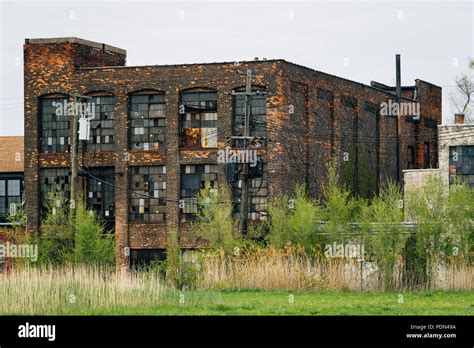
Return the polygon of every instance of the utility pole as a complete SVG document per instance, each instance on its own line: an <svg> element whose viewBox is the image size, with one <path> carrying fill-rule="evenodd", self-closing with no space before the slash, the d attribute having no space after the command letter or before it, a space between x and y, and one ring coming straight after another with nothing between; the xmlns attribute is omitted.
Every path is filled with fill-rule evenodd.
<svg viewBox="0 0 474 348"><path fill-rule="evenodd" d="M246 153L248 149L249 141L253 139L250 135L251 100L251 96L260 92L252 92L251 88L252 80L252 72L249 68L246 73L246 87L245 92L232 92L232 96L245 96L245 106L244 125L243 136L232 136L231 139L236 139L243 140L243 145L244 153ZM240 208L239 212L240 218L240 232L241 236L247 235L248 219L248 191L249 169L249 164L246 160L242 165L242 169L239 173L239 180L241 187ZM239 69L238 72L242 74ZM249 156L245 156L246 159Z"/></svg>
<svg viewBox="0 0 474 348"><path fill-rule="evenodd" d="M250 157L247 153L250 144L252 144L255 137L250 135L251 104L252 95L266 95L266 91L258 91L252 92L252 72L249 68L246 72L246 87L245 92L232 92L231 95L236 96L245 96L245 111L243 135L241 136L232 136L231 139L236 139L243 140L243 149L245 154L244 158L246 158L239 173L239 180L241 187L240 208L239 212L240 218L240 232L241 236L245 236L247 234L249 205L248 198L250 173L249 164ZM243 75L244 73L239 70L237 72Z"/></svg>
<svg viewBox="0 0 474 348"><path fill-rule="evenodd" d="M401 90L401 71L400 54L396 54L396 100L398 109L396 117L396 142L397 148L396 146L397 164L397 181L402 184L401 172L400 147L400 128L399 124L400 120L399 114L400 114Z"/></svg>
<svg viewBox="0 0 474 348"><path fill-rule="evenodd" d="M78 174L78 117L77 112L78 114L78 109L76 108L78 95L73 95L74 99L72 121L72 128L71 151L71 156L70 160L71 166L71 183L70 192L71 196L70 198L73 203L70 208L75 209L77 201Z"/></svg>
<svg viewBox="0 0 474 348"><path fill-rule="evenodd" d="M78 128L79 108L77 102L79 98L91 99L93 97L77 94L72 94L74 99L72 121L72 128L71 151L71 156L70 160L71 166L71 185L70 190L72 205L70 205L71 209L75 209L77 203L78 181L78 168L79 170L78 151L79 142L78 135Z"/></svg>
<svg viewBox="0 0 474 348"><path fill-rule="evenodd" d="M249 164L246 160L242 166L242 170L240 174L241 186L241 194L240 217L240 230L241 236L247 235L248 219L248 190L249 168ZM251 88L252 72L249 68L247 71L246 80L245 102L246 102L245 114L244 127L244 137L243 141L244 149L244 153L246 153L248 148L248 138L250 135L250 125L251 103Z"/></svg>

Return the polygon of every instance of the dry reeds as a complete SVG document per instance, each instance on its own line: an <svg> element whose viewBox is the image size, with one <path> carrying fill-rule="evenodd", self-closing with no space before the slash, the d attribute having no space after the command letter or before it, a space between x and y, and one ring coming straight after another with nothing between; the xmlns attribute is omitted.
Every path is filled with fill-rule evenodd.
<svg viewBox="0 0 474 348"><path fill-rule="evenodd" d="M392 289L386 289L380 276L376 263L361 263L354 259L330 258L314 258L304 253L300 248L288 247L281 249L268 247L252 250L240 256L228 255L222 252L207 254L201 261L202 265L198 274L198 288L207 289L228 289L241 290L248 289L271 290L344 290L367 291L402 290L411 290L403 281L403 263L400 259L392 278ZM467 266L460 267L451 266L442 267L442 271L437 272L431 289L462 290L470 290L474 288L474 272L473 267Z"/></svg>

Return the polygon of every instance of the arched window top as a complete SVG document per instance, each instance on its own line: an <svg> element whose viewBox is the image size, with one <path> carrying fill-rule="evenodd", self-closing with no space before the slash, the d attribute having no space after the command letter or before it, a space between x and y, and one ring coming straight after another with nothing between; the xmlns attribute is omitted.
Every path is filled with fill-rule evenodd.
<svg viewBox="0 0 474 348"><path fill-rule="evenodd" d="M253 84L252 83L251 88L252 92L259 91L266 91L267 89L267 87L265 85ZM233 91L238 92L243 92L246 90L246 86L244 84L233 89Z"/></svg>
<svg viewBox="0 0 474 348"><path fill-rule="evenodd" d="M69 98L69 95L62 93L52 92L50 93L44 94L39 96L38 98L41 99L60 99Z"/></svg>
<svg viewBox="0 0 474 348"><path fill-rule="evenodd" d="M86 93L85 94L85 95L95 97L113 97L114 95L115 94L110 91L106 90L92 90L94 91L90 91Z"/></svg>
<svg viewBox="0 0 474 348"><path fill-rule="evenodd" d="M198 92L207 93L217 93L217 89L212 88L204 86L196 86L187 88L181 90L181 93L200 93Z"/></svg>
<svg viewBox="0 0 474 348"><path fill-rule="evenodd" d="M153 88L142 88L140 89L129 92L131 93L128 94L133 95L143 95L160 94L165 94L165 92L161 90Z"/></svg>

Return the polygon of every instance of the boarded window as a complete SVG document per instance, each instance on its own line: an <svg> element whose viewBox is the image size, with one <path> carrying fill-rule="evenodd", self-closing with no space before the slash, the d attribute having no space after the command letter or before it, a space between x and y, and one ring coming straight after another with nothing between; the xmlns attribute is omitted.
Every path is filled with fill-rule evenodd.
<svg viewBox="0 0 474 348"><path fill-rule="evenodd" d="M197 198L200 190L204 188L208 188L212 190L217 190L218 186L217 176L218 170L217 165L199 164L201 165L185 165L181 166L181 221L193 221L197 217L194 215L197 211Z"/></svg>
<svg viewBox="0 0 474 348"><path fill-rule="evenodd" d="M165 221L166 215L166 166L143 166L141 167L131 167L130 182L130 204L129 221L135 222L154 223Z"/></svg>
<svg viewBox="0 0 474 348"><path fill-rule="evenodd" d="M217 92L186 91L181 94L181 104L179 108L181 133L181 146L187 148L194 149L209 148L213 148L217 147L218 134L217 129Z"/></svg>
<svg viewBox="0 0 474 348"><path fill-rule="evenodd" d="M147 94L143 95L132 95L130 106L130 118L131 122L129 138L129 148L136 150L155 150L164 149L166 144L165 139L166 125L165 102L165 98L164 94Z"/></svg>
<svg viewBox="0 0 474 348"><path fill-rule="evenodd" d="M40 126L39 128L41 152L45 153L64 152L70 151L70 138L69 134L70 120L70 116L64 114L67 109L64 108L64 102L68 102L68 98L40 98ZM61 107L61 111L57 109Z"/></svg>

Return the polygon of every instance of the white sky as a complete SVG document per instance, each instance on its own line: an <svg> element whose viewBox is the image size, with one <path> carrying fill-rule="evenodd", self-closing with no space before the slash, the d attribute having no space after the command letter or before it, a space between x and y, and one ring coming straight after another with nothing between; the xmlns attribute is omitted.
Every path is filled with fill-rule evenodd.
<svg viewBox="0 0 474 348"><path fill-rule="evenodd" d="M445 123L451 119L452 111L447 97L454 84L454 77L467 70L468 57L474 57L473 33L474 29L474 7L471 1L402 2L370 1L325 2L319 1L219 1L157 1L52 1L0 1L0 135L23 135L23 66L22 47L25 38L44 38L74 36L127 49L127 65L143 65L250 60L256 57L271 59L280 58L332 74L367 84L372 80L394 85L395 71L395 53L402 54L402 84L412 85L417 77L443 87L443 114Z"/></svg>

